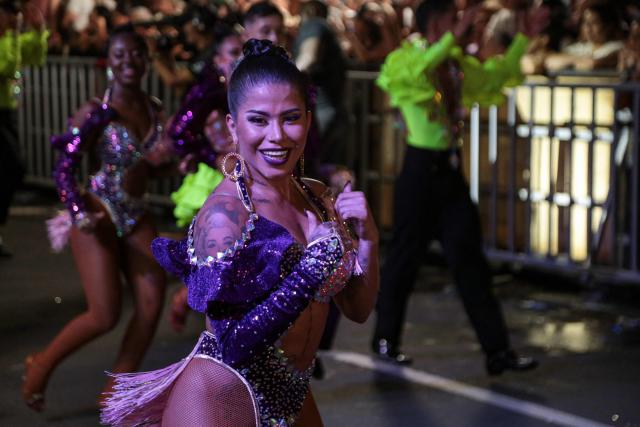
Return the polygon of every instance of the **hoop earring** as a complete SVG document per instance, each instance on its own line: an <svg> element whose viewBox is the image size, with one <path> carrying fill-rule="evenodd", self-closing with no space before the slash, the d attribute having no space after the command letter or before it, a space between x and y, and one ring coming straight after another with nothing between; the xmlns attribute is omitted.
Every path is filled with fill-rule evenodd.
<svg viewBox="0 0 640 427"><path fill-rule="evenodd" d="M304 154L302 154L299 159L298 162L298 172L300 177L304 177L305 175L305 171Z"/></svg>
<svg viewBox="0 0 640 427"><path fill-rule="evenodd" d="M246 167L245 162L243 158L239 153L235 152L228 152L223 158L221 163L221 167L223 175L232 181L237 182L239 178L243 177L246 171ZM235 158L236 160L233 171L231 173L226 169L227 161L231 158Z"/></svg>

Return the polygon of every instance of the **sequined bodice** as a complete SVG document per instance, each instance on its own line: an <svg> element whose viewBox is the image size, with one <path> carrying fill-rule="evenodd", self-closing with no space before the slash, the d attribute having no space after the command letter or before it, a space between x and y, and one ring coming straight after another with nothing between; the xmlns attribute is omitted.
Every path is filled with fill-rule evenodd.
<svg viewBox="0 0 640 427"><path fill-rule="evenodd" d="M145 212L145 205L142 199L137 197L132 197L124 190L124 182L126 171L142 158L147 150L152 148L162 130L162 127L156 116L154 127L145 141L141 142L122 124L111 122L105 128L96 150L96 154L101 164L100 168L90 179L88 190L99 197L107 209L116 228L117 234L120 238L130 232L136 224L138 219Z"/></svg>
<svg viewBox="0 0 640 427"><path fill-rule="evenodd" d="M314 254L310 261L308 252L310 247L317 247L318 243L314 242L307 247L296 241L286 228L266 218L255 213L243 180L239 180L238 190L249 215L240 238L225 251L201 260L195 255L193 222L183 246L179 245L164 254L176 253L179 260L182 253L186 252L189 266L185 283L189 288L189 305L196 310L206 312L211 323L211 332L203 342L202 352L217 359L223 358L217 339L228 339L225 331L234 330L234 325L249 312L256 313L255 309L267 300L277 299L279 283L289 277L297 277L292 295L306 295L300 284L300 265L314 264L309 269L319 268L327 270L317 289L303 297L322 302L341 291L351 278L356 258L355 244L341 223L331 222L333 229L332 236L320 250L324 253L340 253L341 257L333 260L331 265L324 267L320 255ZM262 426L292 426L301 409L308 391L309 379L313 364L303 371L296 369L281 347L281 340L268 340L271 344L249 356L236 365L232 356L226 356L230 364L250 383L258 402ZM252 314L238 331L253 330L256 335L267 311L262 314ZM159 259L163 265L170 266L163 254ZM210 271L217 271L212 283ZM312 194L302 182L303 190ZM220 281L219 277L225 277L228 283ZM324 219L329 219L325 212L321 212ZM320 204L319 200L311 200L315 204Z"/></svg>
<svg viewBox="0 0 640 427"><path fill-rule="evenodd" d="M140 142L124 125L112 122L104 129L100 143L97 148L96 153L101 163L101 167L99 172L117 179L121 179L125 170L141 159L144 154L155 142L162 128L159 122L155 124L150 136L144 142Z"/></svg>
<svg viewBox="0 0 640 427"><path fill-rule="evenodd" d="M344 228L340 226L339 233L345 248L343 256L338 265L331 275L324 281L314 296L314 300L321 302L328 302L330 298L339 293L348 283L354 270L354 267L357 256L357 251L353 241ZM281 266L280 265L281 274L287 276L291 271L291 267L295 265L300 259L305 249L304 244L296 243L285 252ZM262 220L279 226L279 225L261 216ZM290 234L283 226L283 233Z"/></svg>

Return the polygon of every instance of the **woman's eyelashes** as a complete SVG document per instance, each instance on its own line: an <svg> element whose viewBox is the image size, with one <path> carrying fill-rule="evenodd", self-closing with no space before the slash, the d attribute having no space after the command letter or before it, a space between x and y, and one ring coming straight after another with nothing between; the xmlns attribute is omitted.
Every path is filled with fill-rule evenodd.
<svg viewBox="0 0 640 427"><path fill-rule="evenodd" d="M266 126L269 124L269 120L263 116L250 116L246 119L250 122L259 126ZM292 114L290 115L283 116L282 121L289 124L298 122L301 118L301 114Z"/></svg>
<svg viewBox="0 0 640 427"><path fill-rule="evenodd" d="M140 50L135 50L130 52L130 56L133 58L143 58L144 56L143 52ZM113 57L117 59L123 59L125 56L125 52L121 50L117 50L113 52Z"/></svg>
<svg viewBox="0 0 640 427"><path fill-rule="evenodd" d="M301 115L299 114L294 114L286 116L285 115L284 121L288 123L294 123L301 119Z"/></svg>
<svg viewBox="0 0 640 427"><path fill-rule="evenodd" d="M268 123L267 119L265 117L261 116L249 116L248 119L249 122L260 126L266 126Z"/></svg>

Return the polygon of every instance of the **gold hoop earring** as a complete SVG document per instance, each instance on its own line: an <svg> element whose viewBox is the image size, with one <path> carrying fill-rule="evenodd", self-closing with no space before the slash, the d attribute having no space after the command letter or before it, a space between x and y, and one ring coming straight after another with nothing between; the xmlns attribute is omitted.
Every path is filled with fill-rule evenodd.
<svg viewBox="0 0 640 427"><path fill-rule="evenodd" d="M305 171L304 154L302 154L299 159L298 162L298 172L300 177L304 177L305 175Z"/></svg>
<svg viewBox="0 0 640 427"><path fill-rule="evenodd" d="M246 167L245 162L243 158L239 153L235 152L228 152L223 158L221 163L221 167L223 175L235 183L240 177L243 177L246 171ZM227 171L227 161L231 158L235 158L236 160L234 167L232 172Z"/></svg>

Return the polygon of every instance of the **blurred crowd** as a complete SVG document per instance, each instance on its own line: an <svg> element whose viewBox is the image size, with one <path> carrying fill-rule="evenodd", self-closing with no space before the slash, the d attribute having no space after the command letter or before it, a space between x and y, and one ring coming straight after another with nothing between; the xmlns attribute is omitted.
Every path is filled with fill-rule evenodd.
<svg viewBox="0 0 640 427"><path fill-rule="evenodd" d="M460 14L472 14L473 24L463 40L458 40L468 53L483 59L504 51L516 33L521 32L531 37L530 51L523 61L523 70L528 73L547 73L569 68L585 71L596 69L616 69L635 74L639 44L640 0L599 0L455 0ZM103 54L110 29L126 23L137 24L153 45L152 51L168 52L177 60L188 60L199 53L191 34L200 30L215 33L215 27L224 24L242 33L245 24L243 15L256 1L246 0L31 0L43 11L51 35L49 40L51 53L98 56ZM316 1L294 0L272 0L273 5L282 12L279 40L291 48L301 27L305 13L321 17L332 30L352 69L377 69L388 53L415 32L413 12L416 0L332 0Z"/></svg>

